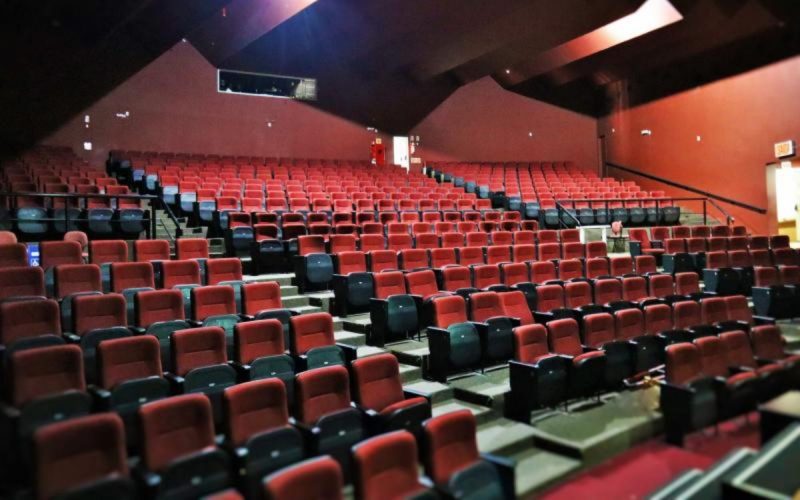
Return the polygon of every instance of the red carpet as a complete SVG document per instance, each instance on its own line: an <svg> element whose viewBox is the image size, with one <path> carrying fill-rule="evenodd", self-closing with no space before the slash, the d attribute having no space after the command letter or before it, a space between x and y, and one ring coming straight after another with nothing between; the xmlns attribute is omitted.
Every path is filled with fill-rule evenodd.
<svg viewBox="0 0 800 500"><path fill-rule="evenodd" d="M713 436L708 429L706 435L697 433L687 438L683 448L666 444L662 439L655 439L637 446L621 454L602 464L581 473L568 481L545 492L537 497L548 500L571 500L577 498L616 499L635 499L642 498L683 471L692 468L705 469L734 448L746 446L753 448L759 448L759 434L756 414L752 414L748 425L742 418L721 424L719 434Z"/></svg>

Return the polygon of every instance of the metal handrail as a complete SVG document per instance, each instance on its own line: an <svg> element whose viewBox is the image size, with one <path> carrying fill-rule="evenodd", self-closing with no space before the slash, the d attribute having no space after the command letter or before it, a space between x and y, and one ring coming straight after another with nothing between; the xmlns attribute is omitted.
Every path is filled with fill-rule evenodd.
<svg viewBox="0 0 800 500"><path fill-rule="evenodd" d="M562 214L566 213L570 218L576 222L576 227L580 227L583 225L578 218L571 213L570 213L568 209L564 207L556 200L556 208L558 209L558 213L559 227L563 226L564 228L568 227L566 223L562 220Z"/></svg>
<svg viewBox="0 0 800 500"><path fill-rule="evenodd" d="M171 209L167 203L162 199L158 198L162 207L167 215L174 224L175 226L175 233L174 237L170 234L168 229L162 220L158 219L167 234L173 242L180 238L182 235L182 230L180 226L180 222Z"/></svg>
<svg viewBox="0 0 800 500"><path fill-rule="evenodd" d="M5 191L0 193L0 199L8 199L12 201L10 209L18 209L17 202L20 197L24 198L61 199L65 200L64 213L64 218L43 218L37 220L51 222L58 222L63 221L66 227L69 227L70 219L70 211L66 209L80 207L67 207L66 200L96 199L115 200L125 199L146 200L157 200L158 197L151 195L127 194L115 194L77 193L49 193L27 192L9 192ZM156 216L154 203L150 203L150 211L149 224L147 228L148 237L154 237L156 233ZM20 220L16 218L6 217L5 219L12 222ZM56 208L52 206L48 208Z"/></svg>

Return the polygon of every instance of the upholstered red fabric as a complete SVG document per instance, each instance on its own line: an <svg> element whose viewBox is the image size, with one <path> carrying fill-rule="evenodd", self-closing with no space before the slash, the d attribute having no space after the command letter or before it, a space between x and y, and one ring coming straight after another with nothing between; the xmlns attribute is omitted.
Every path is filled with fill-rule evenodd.
<svg viewBox="0 0 800 500"><path fill-rule="evenodd" d="M407 271L429 267L428 254L426 250L422 249L404 249L399 252L398 257L398 261L400 265L400 268Z"/></svg>
<svg viewBox="0 0 800 500"><path fill-rule="evenodd" d="M684 272L682 273L676 273L675 278L675 290L677 294L684 295L692 294L701 292L700 291L698 274L694 272Z"/></svg>
<svg viewBox="0 0 800 500"><path fill-rule="evenodd" d="M136 311L136 321L138 326L145 328L157 322L176 320L183 320L185 317L183 303L183 294L178 290L155 290L153 291L144 291L137 293L135 297Z"/></svg>
<svg viewBox="0 0 800 500"><path fill-rule="evenodd" d="M72 419L44 426L36 430L33 439L36 478L35 483L37 499L48 499L111 476L127 477L129 473L126 457L124 426L118 414L106 412Z"/></svg>
<svg viewBox="0 0 800 500"><path fill-rule="evenodd" d="M169 242L165 240L138 240L134 242L134 251L136 260L140 262L159 261L166 261L170 259L170 249Z"/></svg>
<svg viewBox="0 0 800 500"><path fill-rule="evenodd" d="M242 281L242 264L240 258L218 258L216 259L209 259L206 263L206 277L208 285L215 285L225 281Z"/></svg>
<svg viewBox="0 0 800 500"><path fill-rule="evenodd" d="M667 382L677 385L684 385L699 377L703 376L703 368L699 351L697 347L690 343L679 343L667 346L665 353L666 358L665 363Z"/></svg>
<svg viewBox="0 0 800 500"><path fill-rule="evenodd" d="M41 267L26 267L12 267L0 269L0 300L13 297L28 296L45 296L44 272Z"/></svg>
<svg viewBox="0 0 800 500"><path fill-rule="evenodd" d="M724 298L725 302L727 314L727 319L733 321L741 321L752 325L754 322L752 311L749 306L747 298L742 295L730 296Z"/></svg>
<svg viewBox="0 0 800 500"><path fill-rule="evenodd" d="M415 437L407 431L396 431L375 437L358 444L354 447L353 454L354 463L357 471L354 483L357 498L370 499L398 499L407 498L416 494L425 489L418 481L417 472L417 447Z"/></svg>
<svg viewBox="0 0 800 500"><path fill-rule="evenodd" d="M562 286L557 284L553 284L549 285L541 285L536 288L536 296L537 300L536 305L536 310L540 312L548 312L565 306L564 297L564 290Z"/></svg>
<svg viewBox="0 0 800 500"><path fill-rule="evenodd" d="M199 238L182 238L177 240L176 245L176 249L177 259L181 260L192 259L205 259L209 258L209 249L208 240Z"/></svg>
<svg viewBox="0 0 800 500"><path fill-rule="evenodd" d="M102 341L97 348L99 385L103 388L109 390L124 381L144 378L155 376L162 377L162 368L159 343L155 336L148 335L106 340Z"/></svg>
<svg viewBox="0 0 800 500"><path fill-rule="evenodd" d="M548 322L547 324L549 348L550 352L572 356L580 356L583 352L579 336L579 327L577 322L573 319L562 319Z"/></svg>
<svg viewBox="0 0 800 500"><path fill-rule="evenodd" d="M517 262L513 263L507 263L501 264L501 275L503 283L509 286L515 285L519 283L529 282L530 280L528 264L521 262Z"/></svg>
<svg viewBox="0 0 800 500"><path fill-rule="evenodd" d="M507 245L496 245L487 247L486 252L486 260L487 264L498 264L510 262L512 261L511 250L511 246Z"/></svg>
<svg viewBox="0 0 800 500"><path fill-rule="evenodd" d="M616 279L609 278L605 279L599 279L594 282L594 295L596 304L605 304L622 299L622 285L620 281Z"/></svg>
<svg viewBox="0 0 800 500"><path fill-rule="evenodd" d="M89 252L90 262L94 264L112 263L119 262L127 262L128 258L128 247L125 241L121 240L94 240L89 242Z"/></svg>
<svg viewBox="0 0 800 500"><path fill-rule="evenodd" d="M66 264L83 264L82 249L81 244L75 241L43 241L40 245L40 266L45 269Z"/></svg>
<svg viewBox="0 0 800 500"><path fill-rule="evenodd" d="M709 297L702 299L700 304L701 314L701 320L703 324L712 324L718 322L726 321L728 319L726 303L724 297Z"/></svg>
<svg viewBox="0 0 800 500"><path fill-rule="evenodd" d="M10 379L10 401L14 407L20 408L28 402L38 398L74 390L82 392L86 390L82 352L79 346L72 344L17 350L11 355L8 370L8 375Z"/></svg>
<svg viewBox="0 0 800 500"><path fill-rule="evenodd" d="M447 297L438 297L433 300L433 313L434 325L441 328L446 328L452 324L467 322L466 302L462 296L455 295Z"/></svg>
<svg viewBox="0 0 800 500"><path fill-rule="evenodd" d="M616 337L622 340L628 340L645 334L644 316L641 309L631 308L617 311L614 314L615 319Z"/></svg>
<svg viewBox="0 0 800 500"><path fill-rule="evenodd" d="M672 276L668 274L657 274L649 277L648 282L648 289L650 297L663 298L673 294L674 292L674 284Z"/></svg>
<svg viewBox="0 0 800 500"><path fill-rule="evenodd" d="M429 270L424 270L407 273L405 277L408 293L426 298L427 298L440 293L434 272L428 269Z"/></svg>
<svg viewBox="0 0 800 500"><path fill-rule="evenodd" d="M672 309L669 305L663 304L652 304L644 307L644 325L645 333L653 335L673 329Z"/></svg>
<svg viewBox="0 0 800 500"><path fill-rule="evenodd" d="M494 264L487 264L485 265L478 265L472 268L473 280L473 286L480 289L495 285L498 285L502 283L499 266Z"/></svg>
<svg viewBox="0 0 800 500"><path fill-rule="evenodd" d="M476 420L473 414L468 410L460 410L441 415L430 419L424 423L424 436L426 443L425 454L423 458L426 472L436 484L446 484L453 473L470 465L479 459L476 438Z"/></svg>
<svg viewBox="0 0 800 500"><path fill-rule="evenodd" d="M139 410L142 432L142 455L143 464L149 471L161 472L174 460L214 447L215 441L211 404L208 398L203 394L197 393L170 397L145 404Z"/></svg>
<svg viewBox="0 0 800 500"><path fill-rule="evenodd" d="M239 384L225 389L224 394L225 433L235 446L243 446L251 437L269 430L288 425L288 410L286 390L284 383L276 378L267 378Z"/></svg>
<svg viewBox="0 0 800 500"><path fill-rule="evenodd" d="M18 340L31 337L50 334L61 335L60 314L58 303L53 300L21 300L0 303L0 344L8 346Z"/></svg>
<svg viewBox="0 0 800 500"><path fill-rule="evenodd" d="M703 337L695 340L694 342L697 347L700 354L703 372L707 375L728 378L729 373L725 349L721 339L717 337Z"/></svg>
<svg viewBox="0 0 800 500"><path fill-rule="evenodd" d="M575 259L566 259L560 261L558 265L558 278L565 281L573 279L582 278L584 275L582 261Z"/></svg>
<svg viewBox="0 0 800 500"><path fill-rule="evenodd" d="M697 302L691 301L682 301L673 304L673 321L675 329L684 329L701 324L700 306Z"/></svg>
<svg viewBox="0 0 800 500"><path fill-rule="evenodd" d="M525 262L534 261L536 258L536 246L532 243L527 243L515 244L512 248L512 260L515 262Z"/></svg>
<svg viewBox="0 0 800 500"><path fill-rule="evenodd" d="M532 324L534 322L532 313L528 306L525 296L522 291L511 291L507 292L502 292L498 293L502 309L502 315L505 316L519 319L522 325Z"/></svg>
<svg viewBox="0 0 800 500"><path fill-rule="evenodd" d="M328 456L323 456L310 459L280 470L268 476L264 481L265 498L272 500L305 500L309 499L330 500L343 500L342 492L343 482L341 468L335 460Z"/></svg>
<svg viewBox="0 0 800 500"><path fill-rule="evenodd" d="M548 281L557 280L558 278L555 263L548 261L538 261L530 263L531 275L531 281L536 284L542 284Z"/></svg>
<svg viewBox="0 0 800 500"><path fill-rule="evenodd" d="M100 267L94 264L63 264L56 267L54 271L55 292L57 298L63 298L76 293L92 291L102 291Z"/></svg>
<svg viewBox="0 0 800 500"><path fill-rule="evenodd" d="M297 402L297 419L308 426L314 425L323 416L338 411L350 408L350 395L349 380L347 369L342 366L330 366L302 372L296 378Z"/></svg>
<svg viewBox="0 0 800 500"><path fill-rule="evenodd" d="M495 292L479 292L471 295L469 305L471 321L484 322L490 318L504 315L499 295Z"/></svg>
<svg viewBox="0 0 800 500"><path fill-rule="evenodd" d="M191 289L192 309L192 315L195 320L201 321L211 316L232 314L236 314L236 310L235 293L233 287L222 285L215 286L205 286Z"/></svg>
<svg viewBox="0 0 800 500"><path fill-rule="evenodd" d="M284 336L282 324L278 319L266 319L237 323L234 328L234 354L236 362L248 364L261 357L283 354L285 350Z"/></svg>
<svg viewBox="0 0 800 500"><path fill-rule="evenodd" d="M526 363L534 363L544 356L550 356L548 345L547 330L543 325L537 324L530 324L514 328L514 344L515 352L514 359Z"/></svg>
<svg viewBox="0 0 800 500"><path fill-rule="evenodd" d="M199 367L223 364L227 362L225 331L220 327L201 327L179 330L171 334L171 343L172 365L175 373L180 376L184 376L192 370Z"/></svg>
<svg viewBox="0 0 800 500"><path fill-rule="evenodd" d="M564 288L565 302L565 306L569 308L576 308L588 305L593 303L591 285L585 281L578 281L576 282L565 283Z"/></svg>
<svg viewBox="0 0 800 500"><path fill-rule="evenodd" d="M740 366L753 368L757 368L757 366L747 333L743 331L731 331L721 334L719 337L724 347L727 365L733 367Z"/></svg>
<svg viewBox="0 0 800 500"><path fill-rule="evenodd" d="M463 266L451 266L442 270L442 282L444 290L453 291L464 288L472 288L472 281L470 269Z"/></svg>
<svg viewBox="0 0 800 500"><path fill-rule="evenodd" d="M584 341L587 346L598 348L604 344L615 340L615 324L614 317L608 313L589 314L583 318L584 330Z"/></svg>
<svg viewBox="0 0 800 500"><path fill-rule="evenodd" d="M196 284L201 285L200 270L198 262L194 260L179 260L177 261L164 261L162 264L162 274L163 288L167 289L179 285Z"/></svg>
<svg viewBox="0 0 800 500"><path fill-rule="evenodd" d="M273 309L281 309L282 307L280 284L274 281L262 282L246 283L241 287L242 293L243 310L245 314L254 315L261 311Z"/></svg>
<svg viewBox="0 0 800 500"><path fill-rule="evenodd" d="M484 252L483 247L462 247L458 249L458 254L459 264L463 266L480 265L485 263Z"/></svg>
<svg viewBox="0 0 800 500"><path fill-rule="evenodd" d="M352 364L352 370L354 382L354 400L366 408L379 412L398 403L405 401L399 373L399 365L395 356L387 353L355 360Z"/></svg>
<svg viewBox="0 0 800 500"><path fill-rule="evenodd" d="M374 250L368 252L369 264L370 270L374 273L382 273L391 270L398 270L398 260L396 251L392 250Z"/></svg>
<svg viewBox="0 0 800 500"><path fill-rule="evenodd" d="M311 349L317 347L334 345L333 322L332 316L328 313L321 312L294 316L290 318L292 344L290 347L293 355L300 355L304 354Z"/></svg>
<svg viewBox="0 0 800 500"><path fill-rule="evenodd" d="M27 255L27 247L21 243L5 243L0 245L0 269L15 267L27 266L28 262Z"/></svg>
<svg viewBox="0 0 800 500"><path fill-rule="evenodd" d="M73 301L73 316L76 334L81 336L95 329L122 326L127 326L127 307L125 298L121 294L111 293L103 295L86 295L75 297Z"/></svg>
<svg viewBox="0 0 800 500"><path fill-rule="evenodd" d="M112 291L119 293L126 289L135 288L155 288L154 273L152 265L148 262L124 262L111 264L111 279Z"/></svg>

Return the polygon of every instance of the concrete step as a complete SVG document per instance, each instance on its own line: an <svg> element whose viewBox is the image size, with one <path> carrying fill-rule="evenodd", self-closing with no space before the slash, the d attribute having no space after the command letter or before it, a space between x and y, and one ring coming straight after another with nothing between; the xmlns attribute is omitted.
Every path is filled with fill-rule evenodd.
<svg viewBox="0 0 800 500"><path fill-rule="evenodd" d="M304 305L306 306L292 307L291 309L299 314L306 314L318 312L321 312L321 309L317 307L309 305ZM333 327L336 328L336 326Z"/></svg>
<svg viewBox="0 0 800 500"><path fill-rule="evenodd" d="M404 390L407 390L423 396L430 400L433 404L442 403L453 399L453 389L447 385L437 382L420 379L419 380L406 384L404 382ZM411 366L409 365L401 364L401 366Z"/></svg>
<svg viewBox="0 0 800 500"><path fill-rule="evenodd" d="M424 361L429 354L429 350L427 340L419 341L411 340L395 343L385 346L387 350L393 353L402 362L416 366L422 367Z"/></svg>
<svg viewBox="0 0 800 500"><path fill-rule="evenodd" d="M284 307L289 308L294 308L309 305L309 300L307 296L301 295L293 295L295 296L282 297L282 303Z"/></svg>
<svg viewBox="0 0 800 500"><path fill-rule="evenodd" d="M379 347L366 345L362 345L357 348L357 358L362 358L375 355L380 354L386 353L386 351Z"/></svg>
<svg viewBox="0 0 800 500"><path fill-rule="evenodd" d="M535 492L539 492L546 488L580 470L581 464L579 460L538 448L532 447L511 455L510 458L516 462L515 475L515 485L517 498L531 498Z"/></svg>
<svg viewBox="0 0 800 500"><path fill-rule="evenodd" d="M366 345L366 336L352 332L344 331L334 331L334 338L337 343L341 343L349 345L358 346L362 346Z"/></svg>
<svg viewBox="0 0 800 500"><path fill-rule="evenodd" d="M414 366L401 363L399 365L399 369L402 385L408 385L422 381L422 373L421 368Z"/></svg>
<svg viewBox="0 0 800 500"><path fill-rule="evenodd" d="M521 452L533 446L534 440L536 434L531 426L525 424L501 417L479 428L477 434L478 446L481 451L506 456Z"/></svg>
<svg viewBox="0 0 800 500"><path fill-rule="evenodd" d="M371 324L370 317L370 313L363 313L359 314L348 315L344 319L343 317L345 328L351 331L363 333L365 334L368 333L369 327Z"/></svg>
<svg viewBox="0 0 800 500"><path fill-rule="evenodd" d="M497 414L488 408L458 400L453 399L438 404L434 403L432 410L432 416L434 417L448 413L465 409L471 411L475 417L479 426L489 423L497 418Z"/></svg>
<svg viewBox="0 0 800 500"><path fill-rule="evenodd" d="M280 289L281 291L281 296L283 297L294 296L298 295L298 289L296 286L290 285L281 285Z"/></svg>
<svg viewBox="0 0 800 500"><path fill-rule="evenodd" d="M243 277L243 281L250 282L276 281L282 286L293 286L292 280L294 275L290 273L282 273L280 274L264 274L252 276L253 275L248 275Z"/></svg>

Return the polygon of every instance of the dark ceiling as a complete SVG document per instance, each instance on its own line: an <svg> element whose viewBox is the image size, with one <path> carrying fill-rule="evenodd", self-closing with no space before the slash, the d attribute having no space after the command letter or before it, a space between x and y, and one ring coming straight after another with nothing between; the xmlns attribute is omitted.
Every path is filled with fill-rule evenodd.
<svg viewBox="0 0 800 500"><path fill-rule="evenodd" d="M489 75L509 90L593 116L604 116L615 106L639 104L800 53L800 2L792 0L670 0L684 19L626 42L570 58L552 56L571 41L638 10L644 0L429 0L425 1L375 0L202 0L10 0L0 3L0 41L7 47L0 86L0 153L33 144L163 53L182 38L188 38L215 67L317 78L318 107L390 133L406 133L461 85Z"/></svg>

